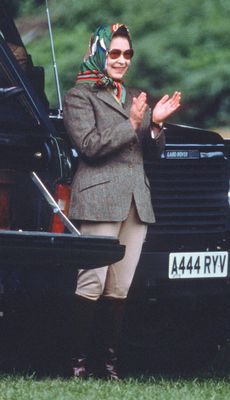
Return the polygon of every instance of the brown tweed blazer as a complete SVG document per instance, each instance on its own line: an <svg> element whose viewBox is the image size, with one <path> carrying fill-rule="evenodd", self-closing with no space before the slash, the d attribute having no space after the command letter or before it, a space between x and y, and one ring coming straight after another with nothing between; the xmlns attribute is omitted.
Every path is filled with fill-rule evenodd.
<svg viewBox="0 0 230 400"><path fill-rule="evenodd" d="M87 84L79 83L66 94L64 101L64 122L68 133L72 139L80 157L78 167L72 183L72 192L70 205L69 218L77 220L106 221L122 221L127 217L132 199L134 197L139 216L142 221L148 223L156 222L152 207L148 180L145 174L143 166L142 141L144 134L149 134L150 109L148 110L141 129L137 133L132 127L129 120L129 114L132 100L139 92L133 89L127 89L126 102L123 108L109 91L95 88Z"/></svg>

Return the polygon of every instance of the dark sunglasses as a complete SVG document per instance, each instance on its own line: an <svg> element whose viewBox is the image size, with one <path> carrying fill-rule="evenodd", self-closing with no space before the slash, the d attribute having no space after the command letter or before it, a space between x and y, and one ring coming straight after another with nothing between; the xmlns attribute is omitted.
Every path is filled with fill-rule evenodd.
<svg viewBox="0 0 230 400"><path fill-rule="evenodd" d="M133 57L134 53L134 50L132 49L125 50L124 52L119 49L113 49L107 52L107 53L111 59L116 59L120 57L122 53L123 57L127 60L129 60Z"/></svg>

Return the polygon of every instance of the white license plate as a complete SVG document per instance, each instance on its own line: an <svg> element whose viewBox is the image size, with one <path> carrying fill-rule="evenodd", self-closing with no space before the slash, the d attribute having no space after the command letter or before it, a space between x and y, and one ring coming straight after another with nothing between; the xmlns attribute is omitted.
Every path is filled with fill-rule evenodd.
<svg viewBox="0 0 230 400"><path fill-rule="evenodd" d="M169 279L173 279L204 278L219 278L226 277L228 273L228 252L222 251L223 252L217 251L219 252L212 252L180 253L170 253L169 258Z"/></svg>

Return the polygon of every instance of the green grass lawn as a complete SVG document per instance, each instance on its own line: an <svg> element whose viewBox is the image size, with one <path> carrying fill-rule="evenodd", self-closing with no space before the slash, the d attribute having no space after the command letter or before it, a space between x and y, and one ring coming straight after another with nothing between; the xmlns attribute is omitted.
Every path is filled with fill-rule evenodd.
<svg viewBox="0 0 230 400"><path fill-rule="evenodd" d="M52 379L48 378L41 380L31 377L26 377L5 375L0 378L0 400L61 400L92 400L96 399L101 400L148 400L152 399L163 400L203 400L207 399L212 400L228 400L230 392L230 382L227 378L221 379L204 378L200 379L191 379L151 378L129 379L119 382L107 382L102 380L90 379L86 381L79 381L72 379L62 379L58 378Z"/></svg>

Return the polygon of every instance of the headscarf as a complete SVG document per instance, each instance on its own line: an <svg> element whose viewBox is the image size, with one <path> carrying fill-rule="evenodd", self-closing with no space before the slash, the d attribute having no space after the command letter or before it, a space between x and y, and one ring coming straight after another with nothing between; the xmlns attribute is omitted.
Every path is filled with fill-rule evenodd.
<svg viewBox="0 0 230 400"><path fill-rule="evenodd" d="M105 70L107 53L109 49L114 33L119 33L119 30L127 35L128 39L131 45L131 41L128 29L125 24L117 24L110 25L102 25L98 27L93 35L91 36L88 51L80 67L80 70L77 76L77 82L86 82L94 85L100 88L111 88L115 90L115 94L118 99L121 103L125 103L125 97L126 93L125 88L122 82L115 81L107 75Z"/></svg>

